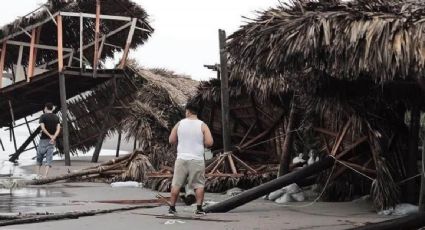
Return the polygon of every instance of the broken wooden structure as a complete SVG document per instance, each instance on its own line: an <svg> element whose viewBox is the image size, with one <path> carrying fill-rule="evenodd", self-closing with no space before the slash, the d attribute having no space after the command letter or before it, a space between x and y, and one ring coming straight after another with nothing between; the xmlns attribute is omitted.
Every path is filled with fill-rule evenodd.
<svg viewBox="0 0 425 230"><path fill-rule="evenodd" d="M284 120L279 120L267 134L280 131L275 127L281 123L283 136L289 137L288 133L298 131L294 139L288 143L291 157L282 157L284 165L290 165L288 161L303 151L299 146L309 147L313 155L326 159L330 155L337 163L336 170L330 175L330 171L317 172L319 183L330 176L332 180L327 187L323 198L331 200L349 200L353 194L362 195L370 193L378 210L393 206L401 200L416 202L418 195L418 139L420 111L425 109L425 94L419 83L425 71L423 67L424 57L415 47L420 47L425 39L420 29L422 16L425 6L422 2L408 3L402 1L394 4L380 1L352 1L348 3L337 1L297 1L292 4L285 4L263 12L255 19L246 24L228 38L229 65L232 71L230 85L234 84L236 92L240 94L241 100L235 98L236 103L258 97L264 106L282 110ZM237 153L241 159L258 158L258 152L266 152L265 159L275 157L270 140L279 136L275 134L267 137L263 136L250 143L259 148L254 152ZM286 130L289 111L294 105L297 109L298 118L294 128ZM231 126L233 143L238 143L237 135L243 138L254 121L250 120L240 136L237 126ZM205 101L203 115L205 121L215 113L208 109L215 105L207 100L208 91L200 101ZM272 102L294 94L292 99L276 105ZM241 112L242 116L250 113L250 106ZM390 16L388 20L381 18L382 12ZM388 48L380 45L392 40ZM281 154L285 150L283 146L277 151ZM405 122L406 113L410 118L410 122ZM219 135L212 124L213 133ZM413 30L419 33L410 37ZM238 122L245 120L238 117Z"/></svg>
<svg viewBox="0 0 425 230"><path fill-rule="evenodd" d="M67 105L67 100L90 90L113 79L124 79L132 76L132 71L125 68L129 50L143 44L153 31L148 22L146 12L139 6L131 1L97 0L84 1L80 0L67 1L61 0L49 0L47 3L25 16L3 27L0 32L1 53L0 58L0 105L4 108L0 112L1 127L11 127L12 134L17 121L40 112L46 102L52 102L60 108L63 132L62 151L65 155L66 164L70 165L70 148L80 143L69 142L69 129L73 128ZM122 52L122 57L116 68L106 69L105 60L114 56L115 52ZM35 131L19 149L14 138L16 152L10 160L16 161L21 153L27 149L25 145L33 141L36 136Z"/></svg>

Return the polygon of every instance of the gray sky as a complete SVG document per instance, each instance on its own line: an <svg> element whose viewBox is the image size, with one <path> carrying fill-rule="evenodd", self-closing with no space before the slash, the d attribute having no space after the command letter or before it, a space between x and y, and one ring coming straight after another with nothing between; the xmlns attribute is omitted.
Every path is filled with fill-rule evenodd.
<svg viewBox="0 0 425 230"><path fill-rule="evenodd" d="M146 10L151 17L151 24L155 28L155 32L146 44L135 51L130 52L130 56L134 58L142 65L148 67L164 67L179 73L191 75L194 79L205 80L216 75L212 72L204 68L203 64L214 64L218 62L218 28L225 29L228 35L235 31L245 21L241 16L253 17L255 10L267 9L278 4L278 0L165 0L134 0L138 3ZM2 6L2 14L0 17L0 26L12 21L18 17L26 14L33 10L39 5L45 2L44 0L20 0L16 1L10 1Z"/></svg>

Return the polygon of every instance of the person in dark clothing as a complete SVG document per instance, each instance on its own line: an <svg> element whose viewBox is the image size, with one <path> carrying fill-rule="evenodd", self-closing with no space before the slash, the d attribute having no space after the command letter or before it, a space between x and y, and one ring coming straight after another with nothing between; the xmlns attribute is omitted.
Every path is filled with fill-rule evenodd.
<svg viewBox="0 0 425 230"><path fill-rule="evenodd" d="M52 103L46 103L44 110L45 113L41 116L39 121L42 131L37 151L37 174L40 178L41 174L41 168L43 164L43 159L46 158L45 169L44 177L47 177L49 170L51 166L53 155L55 148L55 143L58 136L60 132L60 121L58 117L53 113L53 107L54 107Z"/></svg>

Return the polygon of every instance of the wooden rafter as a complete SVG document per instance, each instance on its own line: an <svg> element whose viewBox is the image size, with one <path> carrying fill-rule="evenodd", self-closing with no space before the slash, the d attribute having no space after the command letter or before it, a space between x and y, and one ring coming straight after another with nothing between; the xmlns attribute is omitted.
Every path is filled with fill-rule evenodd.
<svg viewBox="0 0 425 230"><path fill-rule="evenodd" d="M30 81L32 77L34 72L35 54L36 33L36 29L33 29L31 35L31 40L29 58L28 62L27 75L27 82L29 82Z"/></svg>
<svg viewBox="0 0 425 230"><path fill-rule="evenodd" d="M119 66L122 70L124 68L126 64L129 51L130 47L133 37L135 29L137 22L137 18L134 18L132 22L130 30L128 36L126 44L123 52L123 56L121 60L121 62Z"/></svg>

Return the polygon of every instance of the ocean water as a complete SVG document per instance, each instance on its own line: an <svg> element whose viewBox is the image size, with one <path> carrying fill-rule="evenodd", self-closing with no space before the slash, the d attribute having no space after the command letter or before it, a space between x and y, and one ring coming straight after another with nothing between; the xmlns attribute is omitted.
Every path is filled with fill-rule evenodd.
<svg viewBox="0 0 425 230"><path fill-rule="evenodd" d="M21 169L21 166L35 165L35 159L33 159L36 155L36 149L32 149L25 152L21 154L17 164L9 162L9 155L15 152L13 141L10 137L10 131L6 128L2 128L0 131L0 137L3 143L4 150L0 147L0 178L13 177L20 177L18 178L26 177L25 171ZM116 154L115 145L116 147L116 137L110 137L105 140L102 151L101 150L101 155L107 156ZM18 148L28 137L30 135L28 129L26 125L22 125L22 126L15 128L15 133L17 145ZM131 149L131 145L132 141L126 142L123 140L121 147L120 155L128 153ZM38 126L38 120L34 121L29 123L31 131L34 131ZM79 152L75 157L82 156L92 156L94 149L93 149L86 153ZM62 156L56 155L52 160L63 160ZM36 118L40 115L35 115L32 117L28 117L28 121ZM25 121L21 120L16 122L17 126ZM31 143L27 148L31 148L35 146Z"/></svg>

